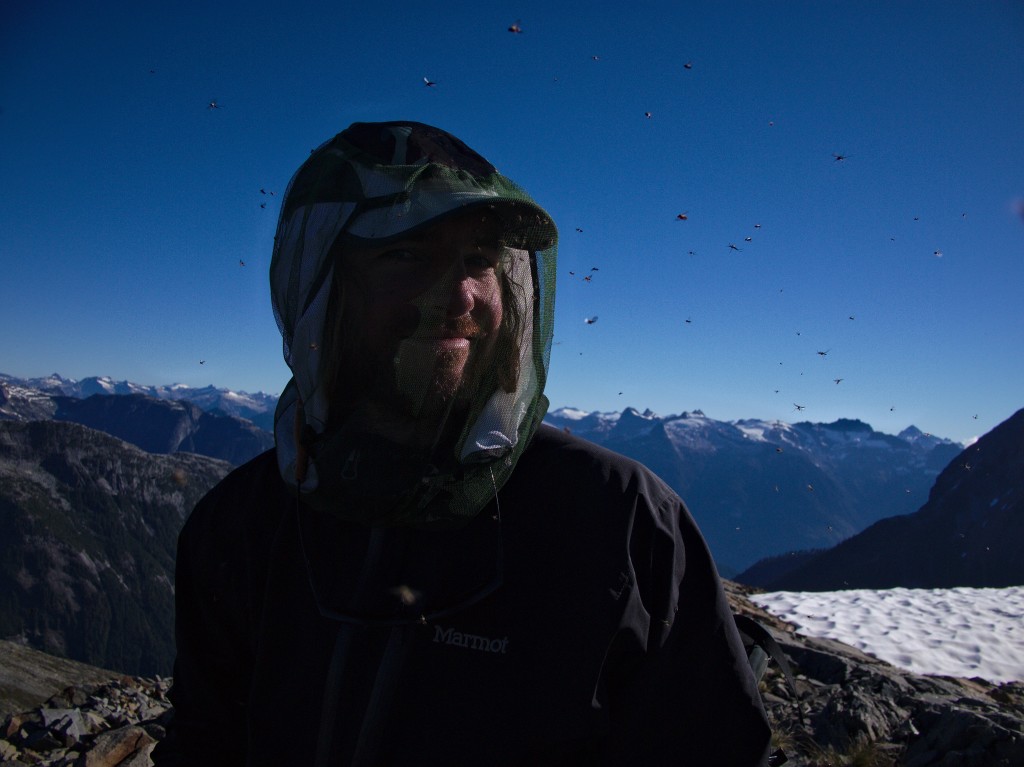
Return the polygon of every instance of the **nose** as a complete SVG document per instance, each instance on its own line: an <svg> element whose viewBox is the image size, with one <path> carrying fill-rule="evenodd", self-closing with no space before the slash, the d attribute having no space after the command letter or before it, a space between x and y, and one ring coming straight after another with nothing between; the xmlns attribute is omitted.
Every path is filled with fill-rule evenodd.
<svg viewBox="0 0 1024 767"><path fill-rule="evenodd" d="M461 258L456 258L448 273L448 280L450 292L446 309L447 317L452 318L463 316L471 312L475 305L474 282L468 273L466 267Z"/></svg>

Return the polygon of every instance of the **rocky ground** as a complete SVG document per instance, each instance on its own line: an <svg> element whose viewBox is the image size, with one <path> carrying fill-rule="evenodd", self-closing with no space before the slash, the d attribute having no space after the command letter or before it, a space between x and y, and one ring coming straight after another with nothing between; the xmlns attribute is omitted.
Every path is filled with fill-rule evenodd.
<svg viewBox="0 0 1024 767"><path fill-rule="evenodd" d="M30 711L6 715L0 730L0 765L7 767L42 765L49 767L150 767L150 754L157 741L165 734L166 721L172 710L166 697L171 680L158 678L120 677L104 683L69 687Z"/></svg>
<svg viewBox="0 0 1024 767"><path fill-rule="evenodd" d="M726 583L735 610L757 620L769 628L788 658L795 676L796 696L791 692L776 664L771 664L762 682L762 690L777 742L795 767L896 767L1011 767L1024 765L1024 685L1018 682L995 685L982 680L913 675L837 641L799 637L793 627L762 610L744 597L752 590L734 583Z"/></svg>
<svg viewBox="0 0 1024 767"><path fill-rule="evenodd" d="M804 638L744 598L748 590L735 584L726 584L735 608L768 626L787 655L795 675L795 696L774 663L762 680L762 690L776 734L776 746L783 749L794 767L1014 767L1024 764L1024 684L991 685L985 681L911 675L838 642ZM170 679L115 676L103 682L82 680L21 712L5 714L0 725L0 767L43 765L50 767L145 767L151 764L149 753L163 735L171 709L166 697ZM25 668L20 676L11 672L11 656L5 655L5 687L22 687L18 695L4 689L3 701L25 701L27 678L36 691L50 679Z"/></svg>

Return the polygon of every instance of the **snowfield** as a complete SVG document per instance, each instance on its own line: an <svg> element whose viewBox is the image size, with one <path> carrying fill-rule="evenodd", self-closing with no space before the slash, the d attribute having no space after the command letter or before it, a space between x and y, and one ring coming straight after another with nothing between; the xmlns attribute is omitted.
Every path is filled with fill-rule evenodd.
<svg viewBox="0 0 1024 767"><path fill-rule="evenodd" d="M799 634L838 640L914 673L963 677L980 677L990 682L1024 681L1024 585L1004 588L849 590L830 592L776 592L751 595L750 599L774 615L797 626Z"/></svg>

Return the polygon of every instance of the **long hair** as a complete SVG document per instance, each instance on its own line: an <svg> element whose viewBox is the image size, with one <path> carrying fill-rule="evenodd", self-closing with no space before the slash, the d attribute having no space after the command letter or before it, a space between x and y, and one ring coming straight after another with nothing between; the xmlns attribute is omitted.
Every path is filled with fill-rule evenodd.
<svg viewBox="0 0 1024 767"><path fill-rule="evenodd" d="M508 393L514 393L518 385L522 345L524 341L528 344L531 340L522 338L525 317L523 312L530 311L531 305L524 294L523 286L517 283L509 276L507 271L503 271L500 277L501 295L503 318L499 328L495 351L495 369L498 388Z"/></svg>

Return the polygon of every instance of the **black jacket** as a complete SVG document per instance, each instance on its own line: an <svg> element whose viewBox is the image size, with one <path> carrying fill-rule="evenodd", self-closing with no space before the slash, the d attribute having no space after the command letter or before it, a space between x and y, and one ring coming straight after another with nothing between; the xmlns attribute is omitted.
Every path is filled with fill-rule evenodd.
<svg viewBox="0 0 1024 767"><path fill-rule="evenodd" d="M442 532L365 528L317 515L287 494L271 451L233 472L197 506L180 535L176 580L178 653L173 684L174 722L154 753L155 765L502 765L506 764L765 765L770 730L707 545L680 499L652 473L630 460L545 426L540 429L497 497L463 530Z"/></svg>

